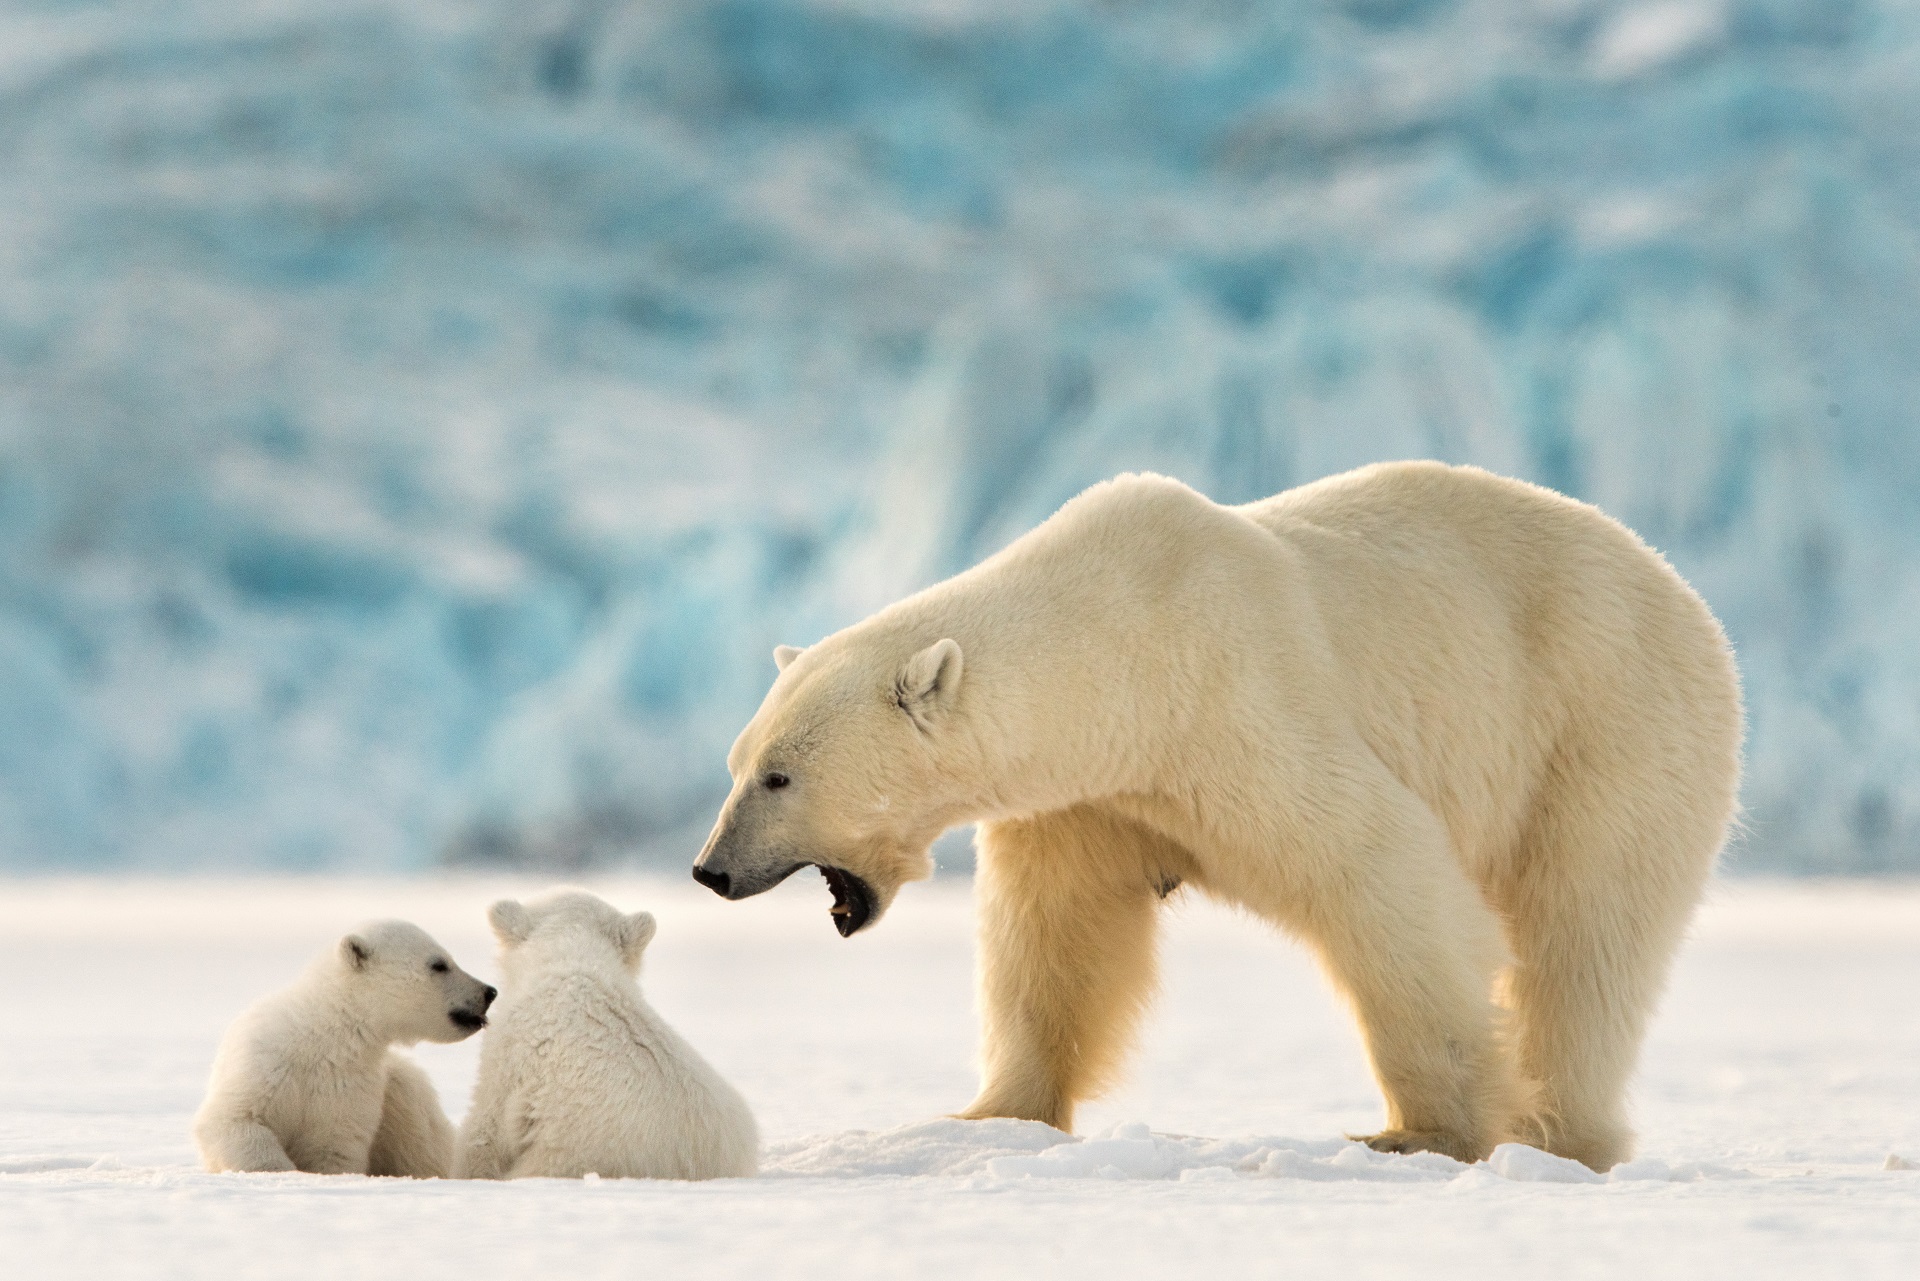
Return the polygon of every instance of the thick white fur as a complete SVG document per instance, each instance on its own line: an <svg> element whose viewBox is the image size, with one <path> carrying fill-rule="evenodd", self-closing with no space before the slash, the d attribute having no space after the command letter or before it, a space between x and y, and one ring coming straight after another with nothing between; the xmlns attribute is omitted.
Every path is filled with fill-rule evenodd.
<svg viewBox="0 0 1920 1281"><path fill-rule="evenodd" d="M302 1171L444 1178L450 1171L455 1134L424 1071L388 1047L426 1040L451 1043L471 1035L478 1025L462 1026L452 1016L482 1020L493 990L459 969L432 938L409 923L390 921L365 925L318 958L293 985L256 1003L229 1027L216 1056L207 1095L193 1129L205 1168L214 1171Z"/></svg>
<svg viewBox="0 0 1920 1281"><path fill-rule="evenodd" d="M1166 478L1130 475L1092 488L997 556L786 659L771 692L729 757L736 782L701 865L755 891L797 861L841 868L870 885L878 917L903 881L927 874L927 843L945 827L978 820L983 1088L965 1116L1022 1116L1068 1127L1076 1104L1112 1079L1153 982L1157 905L1179 883L1252 910L1312 945L1357 1017L1388 1109L1378 1148L1439 1150L1470 1160L1515 1137L1604 1169L1631 1152L1622 1098L1650 1012L1735 812L1742 720L1736 671L1724 634L1702 601L1654 551L1594 507L1471 468L1407 462L1369 467L1231 509Z"/></svg>
<svg viewBox="0 0 1920 1281"><path fill-rule="evenodd" d="M490 914L499 943L504 996L482 1049L479 1082L457 1147L457 1178L580 1177L584 1175L681 1179L752 1176L757 1170L758 1130L745 1100L644 1002L634 976L656 924L647 912L626 916L589 893L563 890L525 905L507 900L495 905Z"/></svg>

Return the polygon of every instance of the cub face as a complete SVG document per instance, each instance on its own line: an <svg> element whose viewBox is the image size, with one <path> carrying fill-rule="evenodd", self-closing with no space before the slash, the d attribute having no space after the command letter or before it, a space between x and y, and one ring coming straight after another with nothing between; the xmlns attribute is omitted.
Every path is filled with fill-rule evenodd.
<svg viewBox="0 0 1920 1281"><path fill-rule="evenodd" d="M486 1025L486 1013L498 992L458 967L444 949L420 928L404 921L383 921L366 924L339 941L336 956L345 983L370 1016L393 1040L408 1043L423 1040L450 1044L467 1038Z"/></svg>
<svg viewBox="0 0 1920 1281"><path fill-rule="evenodd" d="M784 646L774 652L781 671L758 712L736 741L727 760L734 786L694 867L694 878L729 900L763 893L805 866L819 867L835 897L830 916L841 936L850 936L880 918L904 883L931 875L930 844L962 817L957 785L967 777L965 727L960 717L963 658L958 643L948 638L917 648L905 641L894 654L883 641L830 638L804 653Z"/></svg>

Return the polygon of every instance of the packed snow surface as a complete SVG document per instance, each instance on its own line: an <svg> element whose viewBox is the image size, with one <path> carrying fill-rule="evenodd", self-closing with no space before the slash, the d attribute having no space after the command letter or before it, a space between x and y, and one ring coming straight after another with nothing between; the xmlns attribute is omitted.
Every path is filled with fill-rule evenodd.
<svg viewBox="0 0 1920 1281"><path fill-rule="evenodd" d="M943 1120L971 1097L970 894L963 881L911 887L873 933L845 942L831 930L825 890L802 879L758 900L729 905L677 881L604 881L593 888L661 920L642 980L651 1001L743 1091L759 1113L766 1144L761 1177L700 1184L606 1180L482 1184L198 1172L187 1130L222 1026L362 917L401 914L427 927L479 976L495 974L482 912L494 897L538 888L504 881L26 882L0 883L0 959L10 980L0 1059L0 1254L17 1277L767 1278L1304 1276L1309 1277L1909 1277L1920 1245L1920 1169L1920 1068L1920 887L1749 883L1720 889L1699 922L1651 1038L1636 1096L1640 1154L1606 1176L1522 1146L1470 1167L1433 1155L1380 1155L1341 1137L1379 1125L1381 1110L1350 1024L1303 955L1258 924L1193 900L1171 912L1163 950L1165 982L1129 1085L1084 1111L1076 1137L1031 1122ZM476 1070L478 1042L415 1050L457 1118Z"/></svg>
<svg viewBox="0 0 1920 1281"><path fill-rule="evenodd" d="M1748 867L1920 871L1920 119L1920 6L1909 0L25 0L0 7L0 721L0 868L398 870L444 862L567 865L656 848L711 820L727 744L772 678L771 645L807 642L995 549L1091 481L1154 468L1236 503L1376 459L1426 455L1529 477L1603 505L1667 553L1725 619L1741 654L1752 713Z"/></svg>

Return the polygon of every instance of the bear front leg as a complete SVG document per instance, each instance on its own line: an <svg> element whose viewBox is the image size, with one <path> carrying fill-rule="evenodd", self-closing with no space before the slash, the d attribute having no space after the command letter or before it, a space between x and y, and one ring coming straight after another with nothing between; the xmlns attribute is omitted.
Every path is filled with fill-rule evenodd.
<svg viewBox="0 0 1920 1281"><path fill-rule="evenodd" d="M453 1163L452 1177L458 1179L478 1179L501 1180L507 1178L512 1162L512 1155L500 1139L497 1126L483 1122L471 1125L462 1132Z"/></svg>
<svg viewBox="0 0 1920 1281"><path fill-rule="evenodd" d="M455 1133L441 1108L430 1080L417 1063L390 1052L386 1059L387 1075L380 1120L368 1153L367 1174L374 1176L444 1178L449 1175L455 1147Z"/></svg>
<svg viewBox="0 0 1920 1281"><path fill-rule="evenodd" d="M452 1178L506 1180L519 1156L519 1145L515 1129L508 1124L510 1111L515 1105L514 1092L510 1086L511 1072L503 1054L488 1054L496 1048L490 1045L483 1049L481 1069L467 1115L459 1133L452 1163Z"/></svg>
<svg viewBox="0 0 1920 1281"><path fill-rule="evenodd" d="M204 1167L211 1172L287 1172L295 1170L296 1166L273 1131L259 1122L241 1118L224 1117L197 1123L195 1133Z"/></svg>
<svg viewBox="0 0 1920 1281"><path fill-rule="evenodd" d="M982 1087L961 1118L1015 1117L1070 1130L1075 1103L1098 1093L1116 1076L1155 983L1155 923L1168 860L1164 841L1130 822L1082 806L1032 818L983 824L979 830L976 880Z"/></svg>

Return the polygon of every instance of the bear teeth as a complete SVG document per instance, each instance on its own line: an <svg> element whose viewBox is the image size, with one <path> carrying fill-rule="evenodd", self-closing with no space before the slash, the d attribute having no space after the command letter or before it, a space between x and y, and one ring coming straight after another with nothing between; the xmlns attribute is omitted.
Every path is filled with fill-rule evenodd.
<svg viewBox="0 0 1920 1281"><path fill-rule="evenodd" d="M834 903L830 910L836 929L843 937L848 937L866 924L870 914L870 894L858 877L836 868L819 865L820 870L834 896Z"/></svg>

